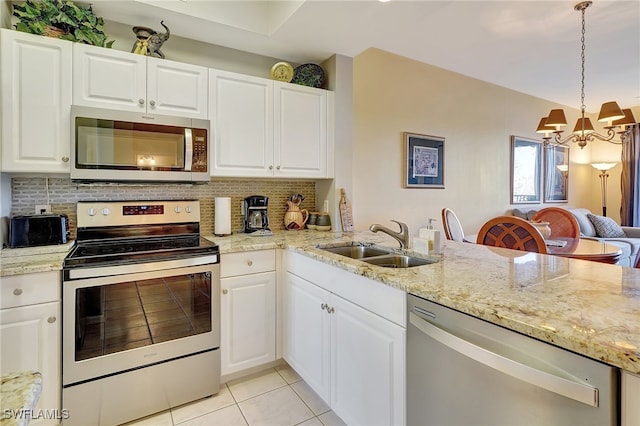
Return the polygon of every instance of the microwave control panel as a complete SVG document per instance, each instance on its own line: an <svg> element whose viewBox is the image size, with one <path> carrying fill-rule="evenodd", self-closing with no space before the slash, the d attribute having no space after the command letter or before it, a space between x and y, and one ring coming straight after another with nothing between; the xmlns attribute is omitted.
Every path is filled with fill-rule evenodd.
<svg viewBox="0 0 640 426"><path fill-rule="evenodd" d="M207 129L192 129L193 137L193 143L192 170L194 172L208 172L208 168L207 165L208 161L207 142Z"/></svg>

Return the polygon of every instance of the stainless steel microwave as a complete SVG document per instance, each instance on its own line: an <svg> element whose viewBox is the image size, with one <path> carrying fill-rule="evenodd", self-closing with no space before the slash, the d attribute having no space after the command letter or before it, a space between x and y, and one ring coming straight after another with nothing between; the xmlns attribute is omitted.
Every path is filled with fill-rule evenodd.
<svg viewBox="0 0 640 426"><path fill-rule="evenodd" d="M209 121L187 118L73 106L71 110L72 143L71 150L71 181L124 181L147 182L206 182L210 181L209 158Z"/></svg>

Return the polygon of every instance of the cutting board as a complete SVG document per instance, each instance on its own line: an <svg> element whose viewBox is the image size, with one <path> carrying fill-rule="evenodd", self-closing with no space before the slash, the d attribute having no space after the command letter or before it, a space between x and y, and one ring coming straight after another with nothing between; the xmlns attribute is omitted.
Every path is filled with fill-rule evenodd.
<svg viewBox="0 0 640 426"><path fill-rule="evenodd" d="M341 197L339 203L340 216L342 228L343 231L349 232L354 230L353 220L352 213L351 205L348 200L346 196L345 190L341 187Z"/></svg>

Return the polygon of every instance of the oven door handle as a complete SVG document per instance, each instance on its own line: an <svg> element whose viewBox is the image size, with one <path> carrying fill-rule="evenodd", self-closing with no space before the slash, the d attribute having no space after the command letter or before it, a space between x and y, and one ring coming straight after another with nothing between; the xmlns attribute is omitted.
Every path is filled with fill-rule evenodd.
<svg viewBox="0 0 640 426"><path fill-rule="evenodd" d="M192 128L185 128L185 150L184 167L184 171L192 171L193 149L193 143Z"/></svg>
<svg viewBox="0 0 640 426"><path fill-rule="evenodd" d="M479 346L448 332L415 314L414 312L409 312L409 322L426 335L455 351L477 362L520 380L593 407L598 407L598 388L553 374L511 359ZM415 311L420 314L431 313L418 307L414 307Z"/></svg>

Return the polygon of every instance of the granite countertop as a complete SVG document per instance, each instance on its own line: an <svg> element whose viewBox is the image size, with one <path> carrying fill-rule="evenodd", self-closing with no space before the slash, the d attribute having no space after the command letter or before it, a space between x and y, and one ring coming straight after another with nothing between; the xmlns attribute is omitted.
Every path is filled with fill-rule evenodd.
<svg viewBox="0 0 640 426"><path fill-rule="evenodd" d="M3 248L0 252L0 276L4 276L43 272L62 269L63 262L70 249L75 245L75 239L65 244L43 246L24 248Z"/></svg>
<svg viewBox="0 0 640 426"><path fill-rule="evenodd" d="M42 390L42 377L40 372L28 370L10 373L2 377L0 383L0 407L1 411L0 424L3 426L24 426L28 425L32 412L35 408Z"/></svg>
<svg viewBox="0 0 640 426"><path fill-rule="evenodd" d="M310 231L275 231L273 236L254 237L246 234L236 234L226 237L206 237L218 244L222 254L245 251L281 248L296 252L359 275L364 276L446 306L640 375L640 269L629 268L582 260L520 252L469 243L444 241L442 255L432 256L438 262L428 265L402 269L391 269L379 267L318 249L317 244L334 244L356 242L371 242L393 248L398 247L397 241L384 234L366 231L349 233ZM2 275L6 275L60 269L66 252L40 253L13 259L17 256L6 256L2 250Z"/></svg>
<svg viewBox="0 0 640 426"><path fill-rule="evenodd" d="M284 248L386 284L457 310L634 373L640 373L640 269L629 268L583 260L520 252L475 244L444 241L442 253L434 264L403 269L390 269L375 266L318 249L317 244L334 244L353 241L372 242L394 248L399 246L396 241L382 233L360 232L350 233L306 231L284 231L271 237L252 237L241 234L221 238L211 237L220 247L222 253L273 248Z"/></svg>

